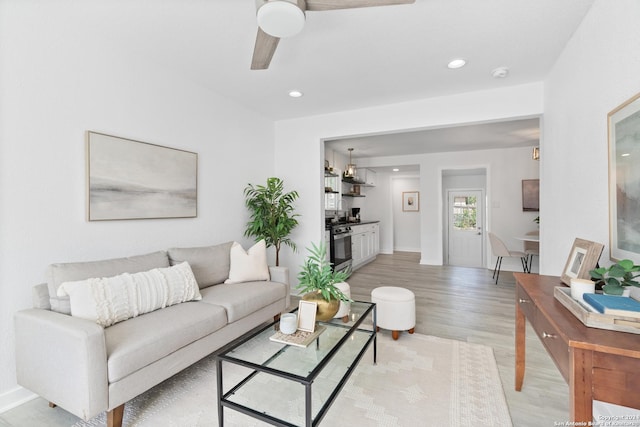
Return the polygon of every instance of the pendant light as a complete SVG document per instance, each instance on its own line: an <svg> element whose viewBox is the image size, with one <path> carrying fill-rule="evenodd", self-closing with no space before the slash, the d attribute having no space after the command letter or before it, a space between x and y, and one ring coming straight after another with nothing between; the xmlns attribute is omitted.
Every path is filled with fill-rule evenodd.
<svg viewBox="0 0 640 427"><path fill-rule="evenodd" d="M351 155L352 155L353 148L348 148L349 154L349 164L347 164L346 169L344 173L344 177L349 178L355 178L356 174L356 165L352 163L352 159Z"/></svg>

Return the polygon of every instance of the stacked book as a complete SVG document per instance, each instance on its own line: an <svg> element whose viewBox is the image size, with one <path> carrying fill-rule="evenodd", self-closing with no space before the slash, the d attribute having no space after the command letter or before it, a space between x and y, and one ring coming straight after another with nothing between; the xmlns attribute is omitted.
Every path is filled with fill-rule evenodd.
<svg viewBox="0 0 640 427"><path fill-rule="evenodd" d="M609 315L628 317L640 319L640 302L632 298L628 297L615 296L603 294L593 294L585 293L583 295L583 299L586 304L596 312Z"/></svg>

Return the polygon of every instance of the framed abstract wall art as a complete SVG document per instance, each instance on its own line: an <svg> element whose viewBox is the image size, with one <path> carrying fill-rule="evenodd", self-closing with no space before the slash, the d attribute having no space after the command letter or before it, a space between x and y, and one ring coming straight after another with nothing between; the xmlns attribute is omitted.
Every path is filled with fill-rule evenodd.
<svg viewBox="0 0 640 427"><path fill-rule="evenodd" d="M189 218L197 216L197 154L191 152L88 131L86 137L87 177L87 215L89 221L172 218Z"/></svg>
<svg viewBox="0 0 640 427"><path fill-rule="evenodd" d="M608 113L609 176L609 218L610 258L613 260L630 259L640 263L640 196L640 93Z"/></svg>

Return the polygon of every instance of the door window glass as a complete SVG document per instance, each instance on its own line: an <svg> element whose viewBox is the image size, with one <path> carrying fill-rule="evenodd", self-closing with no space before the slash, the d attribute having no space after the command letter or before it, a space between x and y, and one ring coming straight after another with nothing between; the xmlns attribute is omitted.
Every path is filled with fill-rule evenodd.
<svg viewBox="0 0 640 427"><path fill-rule="evenodd" d="M476 197L458 196L454 197L453 216L453 220L454 228L458 230L476 230L477 198Z"/></svg>

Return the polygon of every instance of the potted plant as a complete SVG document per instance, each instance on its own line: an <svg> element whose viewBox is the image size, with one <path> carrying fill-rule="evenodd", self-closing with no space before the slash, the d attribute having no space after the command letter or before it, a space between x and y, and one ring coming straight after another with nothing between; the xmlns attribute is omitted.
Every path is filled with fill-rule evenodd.
<svg viewBox="0 0 640 427"><path fill-rule="evenodd" d="M264 238L267 247L274 246L276 251L275 265L279 267L279 253L283 244L290 246L295 253L296 245L288 236L298 224L294 210L293 202L299 197L297 191L284 192L284 185L282 180L276 177L267 178L267 186L248 184L244 191L246 207L251 211L251 218L247 225L244 235L248 237L255 237L256 242Z"/></svg>
<svg viewBox="0 0 640 427"><path fill-rule="evenodd" d="M299 283L296 288L301 290L303 300L316 302L318 306L316 319L322 321L327 321L333 318L339 309L340 301L351 302L349 298L334 285L345 281L349 275L346 271L334 271L326 256L326 245L322 241L319 246L312 243L312 248L307 248L310 254L301 268L298 278Z"/></svg>
<svg viewBox="0 0 640 427"><path fill-rule="evenodd" d="M591 277L596 280L596 285L601 285L604 293L611 295L623 295L625 288L631 286L640 287L640 283L634 279L640 275L635 273L640 272L640 265L635 265L633 261L625 259L614 264L607 268L603 267L597 268L589 272Z"/></svg>

